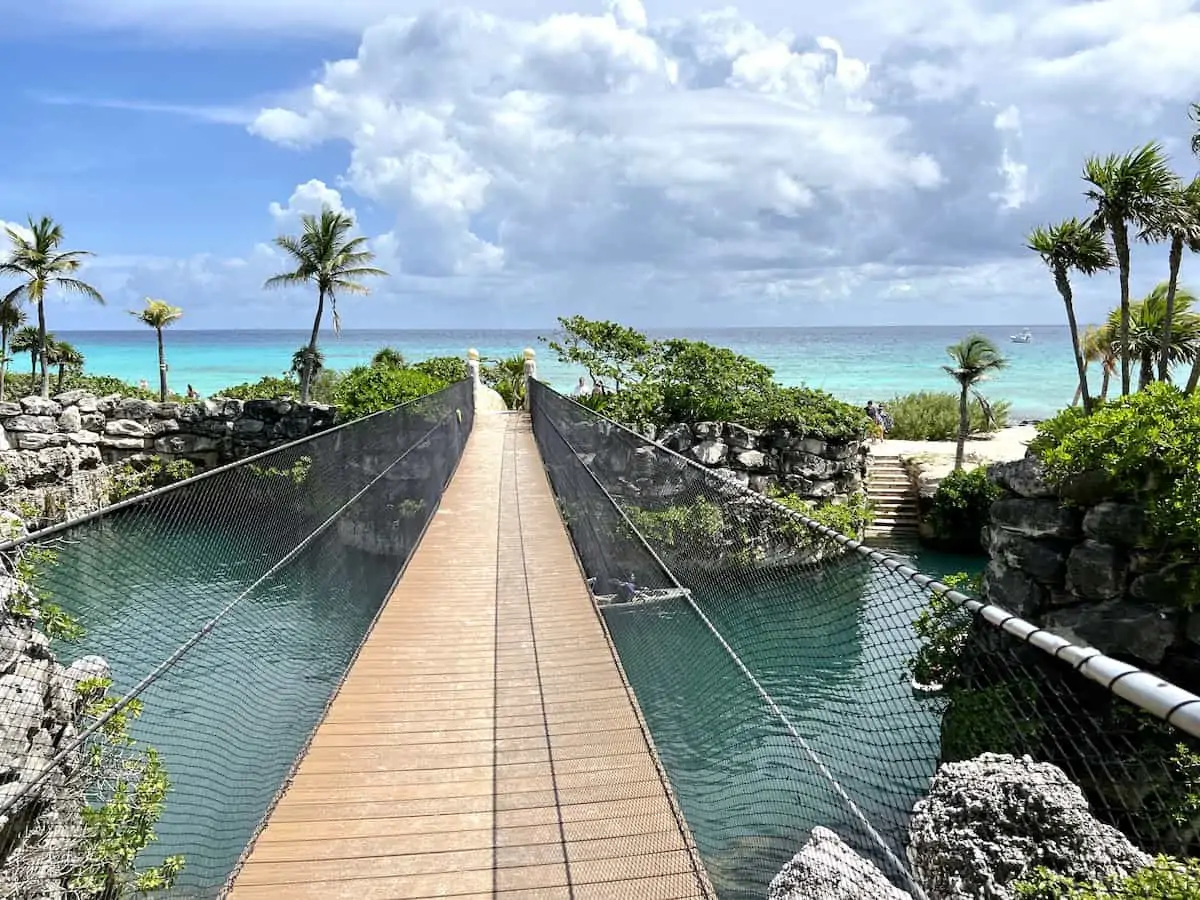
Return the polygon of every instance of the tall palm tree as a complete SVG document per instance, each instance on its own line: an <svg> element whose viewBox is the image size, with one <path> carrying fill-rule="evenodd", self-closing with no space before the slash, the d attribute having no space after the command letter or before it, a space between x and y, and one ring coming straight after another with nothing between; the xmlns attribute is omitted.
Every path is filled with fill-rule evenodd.
<svg viewBox="0 0 1200 900"><path fill-rule="evenodd" d="M1089 276L1112 267L1113 260L1102 235L1074 217L1054 225L1036 228L1029 234L1027 246L1039 255L1050 270L1065 307L1069 325L1079 381L1079 387L1085 412L1090 413L1092 405L1087 383L1085 360L1073 303L1073 294L1068 273L1073 270Z"/></svg>
<svg viewBox="0 0 1200 900"><path fill-rule="evenodd" d="M1200 156L1200 103L1191 103L1189 110L1189 117L1193 123L1194 127L1190 142L1190 148L1192 153L1197 156Z"/></svg>
<svg viewBox="0 0 1200 900"><path fill-rule="evenodd" d="M301 236L281 235L275 239L275 244L290 256L295 265L294 269L268 279L264 286L270 288L311 283L318 288L318 303L308 348L309 356L301 376L301 402L308 402L318 338L326 302L330 303L335 334L340 331L340 320L336 306L338 292L366 294L370 291L356 280L368 276L386 276L387 272L369 265L375 255L367 248L365 236L349 237L354 225L354 218L343 212L337 212L325 207L319 217L305 214L301 219L303 228Z"/></svg>
<svg viewBox="0 0 1200 900"><path fill-rule="evenodd" d="M989 339L979 334L972 334L946 349L953 363L942 367L960 386L959 414L960 418L954 470L962 469L965 451L965 444L969 431L968 392L994 372L1007 366L1007 361Z"/></svg>
<svg viewBox="0 0 1200 900"><path fill-rule="evenodd" d="M1146 297L1131 304L1129 338L1127 355L1139 364L1139 391L1155 380L1155 361L1159 358L1162 332L1166 318L1169 284L1165 281L1156 286ZM1174 300L1174 309L1170 325L1168 352L1170 365L1193 364L1200 356L1200 317L1191 311L1197 304L1197 298L1185 288L1178 288ZM1109 314L1107 325L1110 334L1118 334L1119 310L1114 309ZM1119 336L1114 342L1119 353L1122 349Z"/></svg>
<svg viewBox="0 0 1200 900"><path fill-rule="evenodd" d="M97 289L74 276L79 269L84 258L93 255L87 251L65 251L61 249L64 235L62 228L49 217L44 216L40 220L28 219L30 238L26 238L11 227L5 229L11 245L8 259L0 263L0 274L21 278L23 282L1 299L0 303L27 301L37 307L39 343L38 355L41 366L41 397L49 397L49 377L47 363L47 338L44 301L49 290L56 287L67 292L77 293L103 304L105 300Z"/></svg>
<svg viewBox="0 0 1200 900"><path fill-rule="evenodd" d="M1103 158L1090 157L1086 160L1083 178L1092 185L1084 194L1095 205L1091 223L1098 230L1107 231L1112 241L1119 272L1121 323L1119 334L1119 346L1128 347L1130 291L1129 287L1130 265L1129 226L1133 224L1140 229L1148 226L1160 216L1162 207L1177 185L1177 180L1168 163L1160 144L1152 142L1137 150L1124 154L1112 154ZM1130 392L1130 358L1121 354L1121 381L1123 395Z"/></svg>
<svg viewBox="0 0 1200 900"><path fill-rule="evenodd" d="M4 398L9 362L10 338L14 332L22 326L25 321L25 311L15 303L0 303L0 401Z"/></svg>
<svg viewBox="0 0 1200 900"><path fill-rule="evenodd" d="M38 329L30 326L20 327L13 337L11 347L13 353L29 353L31 362L31 375L30 390L32 390L37 377L37 368L41 343ZM54 342L54 334L45 334L46 342Z"/></svg>
<svg viewBox="0 0 1200 900"><path fill-rule="evenodd" d="M64 341L50 340L46 348L46 357L50 365L57 366L58 370L55 390L57 394L62 391L66 372L68 368L78 371L82 369L85 359L81 351L68 342Z"/></svg>
<svg viewBox="0 0 1200 900"><path fill-rule="evenodd" d="M1158 357L1158 381L1167 380L1170 362L1171 324L1174 318L1176 293L1184 246L1192 252L1200 252L1200 175L1188 183L1180 185L1167 196L1167 201L1154 219L1142 231L1138 238L1147 242L1166 241L1169 245L1169 271L1165 299L1165 305Z"/></svg>
<svg viewBox="0 0 1200 900"><path fill-rule="evenodd" d="M1101 364L1102 375L1101 390L1098 399L1106 401L1111 377L1117 372L1117 357L1114 347L1114 331L1107 324L1100 326L1089 326L1081 337L1081 348L1086 366L1093 362Z"/></svg>
<svg viewBox="0 0 1200 900"><path fill-rule="evenodd" d="M162 300L146 297L145 301L146 305L142 310L128 311L131 315L147 326L155 329L157 337L158 361L160 380L160 402L166 402L168 395L168 370L165 354L163 330L183 316L182 309L171 305Z"/></svg>

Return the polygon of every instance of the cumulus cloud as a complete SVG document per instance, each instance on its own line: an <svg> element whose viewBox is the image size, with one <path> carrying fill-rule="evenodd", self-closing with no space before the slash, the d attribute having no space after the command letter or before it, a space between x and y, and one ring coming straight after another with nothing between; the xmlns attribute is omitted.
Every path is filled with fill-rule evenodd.
<svg viewBox="0 0 1200 900"><path fill-rule="evenodd" d="M1054 298L1051 283L1022 245L1029 226L1083 211L1078 174L1084 157L1164 138L1188 170L1186 104L1200 95L1200 72L1190 60L1200 32L1195 0L932 0L915 5L873 0L837 5L751 0L734 9L687 13L682 2L620 0L478 0L485 8L425 10L351 0L344 4L289 4L279 27L320 24L362 28L356 53L327 63L309 84L279 86L289 99L256 114L250 132L302 155L320 144L346 155L341 171L321 171L266 209L279 225L325 204L368 208L380 226L371 243L398 279L381 288L410 298L487 296L545 322L567 302L616 314L618 306L686 317L702 307L729 321L804 321L809 307L835 315L851 300L889 322L942 299L959 305L958 321L976 318L981 304L1015 304L1014 318L1033 321ZM198 26L256 29L267 0L197 0L187 11ZM111 0L104 16L149 29L170 17L145 0Z"/></svg>
<svg viewBox="0 0 1200 900"><path fill-rule="evenodd" d="M27 225L15 222L11 222L0 219L0 247L8 248L10 241L7 235L10 231L27 240L31 240L33 236Z"/></svg>

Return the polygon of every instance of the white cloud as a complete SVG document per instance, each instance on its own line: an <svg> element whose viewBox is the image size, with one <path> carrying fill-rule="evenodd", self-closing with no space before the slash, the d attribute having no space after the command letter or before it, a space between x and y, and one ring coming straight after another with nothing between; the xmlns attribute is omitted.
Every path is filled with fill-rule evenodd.
<svg viewBox="0 0 1200 900"><path fill-rule="evenodd" d="M9 230L25 240L32 240L33 234L27 226L27 225L0 219L0 247L7 249L11 242L8 236Z"/></svg>
<svg viewBox="0 0 1200 900"><path fill-rule="evenodd" d="M149 0L112 0L94 14L100 24L164 33L182 27L222 31L354 29L361 35L355 54L329 62L306 84L279 85L279 98L253 116L250 131L267 142L345 162L316 172L285 201L261 198L278 226L325 204L368 210L380 263L398 276L377 289L404 298L406 312L425 303L448 321L446 298L469 305L480 296L529 322L545 322L568 306L603 314L795 323L830 314L842 321L909 320L943 300L966 321L992 303L1022 322L1056 318L1053 284L1024 248L1024 233L1034 224L1083 212L1079 173L1084 157L1162 139L1186 155L1186 103L1200 97L1200 70L1191 62L1200 34L1196 0L930 0L917 4L864 0L851 4L750 0L733 9L694 13L688 0L542 0L476 0L484 8L431 11L374 0L279 5L267 0L199 0L172 11ZM238 265L192 260L167 269L137 267L212 284L260 284L265 262L249 253ZM175 112L191 107L121 101L129 108ZM1109 290L1102 278L1080 285L1081 298ZM1150 262L1134 280L1148 287L1159 275ZM82 0L50 0L54 9L76 8Z"/></svg>

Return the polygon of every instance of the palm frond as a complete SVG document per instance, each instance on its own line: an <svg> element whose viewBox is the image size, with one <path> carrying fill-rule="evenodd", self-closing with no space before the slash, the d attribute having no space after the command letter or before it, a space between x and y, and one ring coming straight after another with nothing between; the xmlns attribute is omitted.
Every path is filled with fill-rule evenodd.
<svg viewBox="0 0 1200 900"><path fill-rule="evenodd" d="M98 290L85 282L77 279L60 277L53 280L56 284L71 292L80 294L103 305L106 301Z"/></svg>

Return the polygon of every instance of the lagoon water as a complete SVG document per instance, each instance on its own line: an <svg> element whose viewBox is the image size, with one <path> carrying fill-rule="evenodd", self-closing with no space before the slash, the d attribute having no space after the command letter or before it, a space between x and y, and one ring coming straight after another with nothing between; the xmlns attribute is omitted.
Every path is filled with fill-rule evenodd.
<svg viewBox="0 0 1200 900"><path fill-rule="evenodd" d="M686 337L728 347L773 368L780 383L822 388L847 401L860 404L918 390L950 390L953 386L941 367L946 360L945 348L971 331L968 327L924 327L742 328L650 332L652 337ZM171 386L182 393L188 383L207 396L226 386L282 373L308 335L301 331L176 331L166 335ZM367 362L382 345L394 346L412 361L432 356L465 356L467 347L475 347L486 357L512 356L526 347L537 348L540 374L559 390L569 390L581 373L559 363L539 337L553 333L551 328L541 331L452 330L442 331L343 331L341 335L324 334L321 344L328 366L340 369ZM1008 339L1023 326L982 327L977 330L995 340L1010 360L1010 366L984 387L987 396L1011 401L1017 418L1044 418L1071 402L1075 387L1074 365L1066 326L1032 327L1033 342L1019 345ZM88 371L111 374L135 382L143 378L157 385L157 358L153 333L145 329L138 331L57 332L60 338L71 341L86 355ZM21 371L21 358L13 364Z"/></svg>

